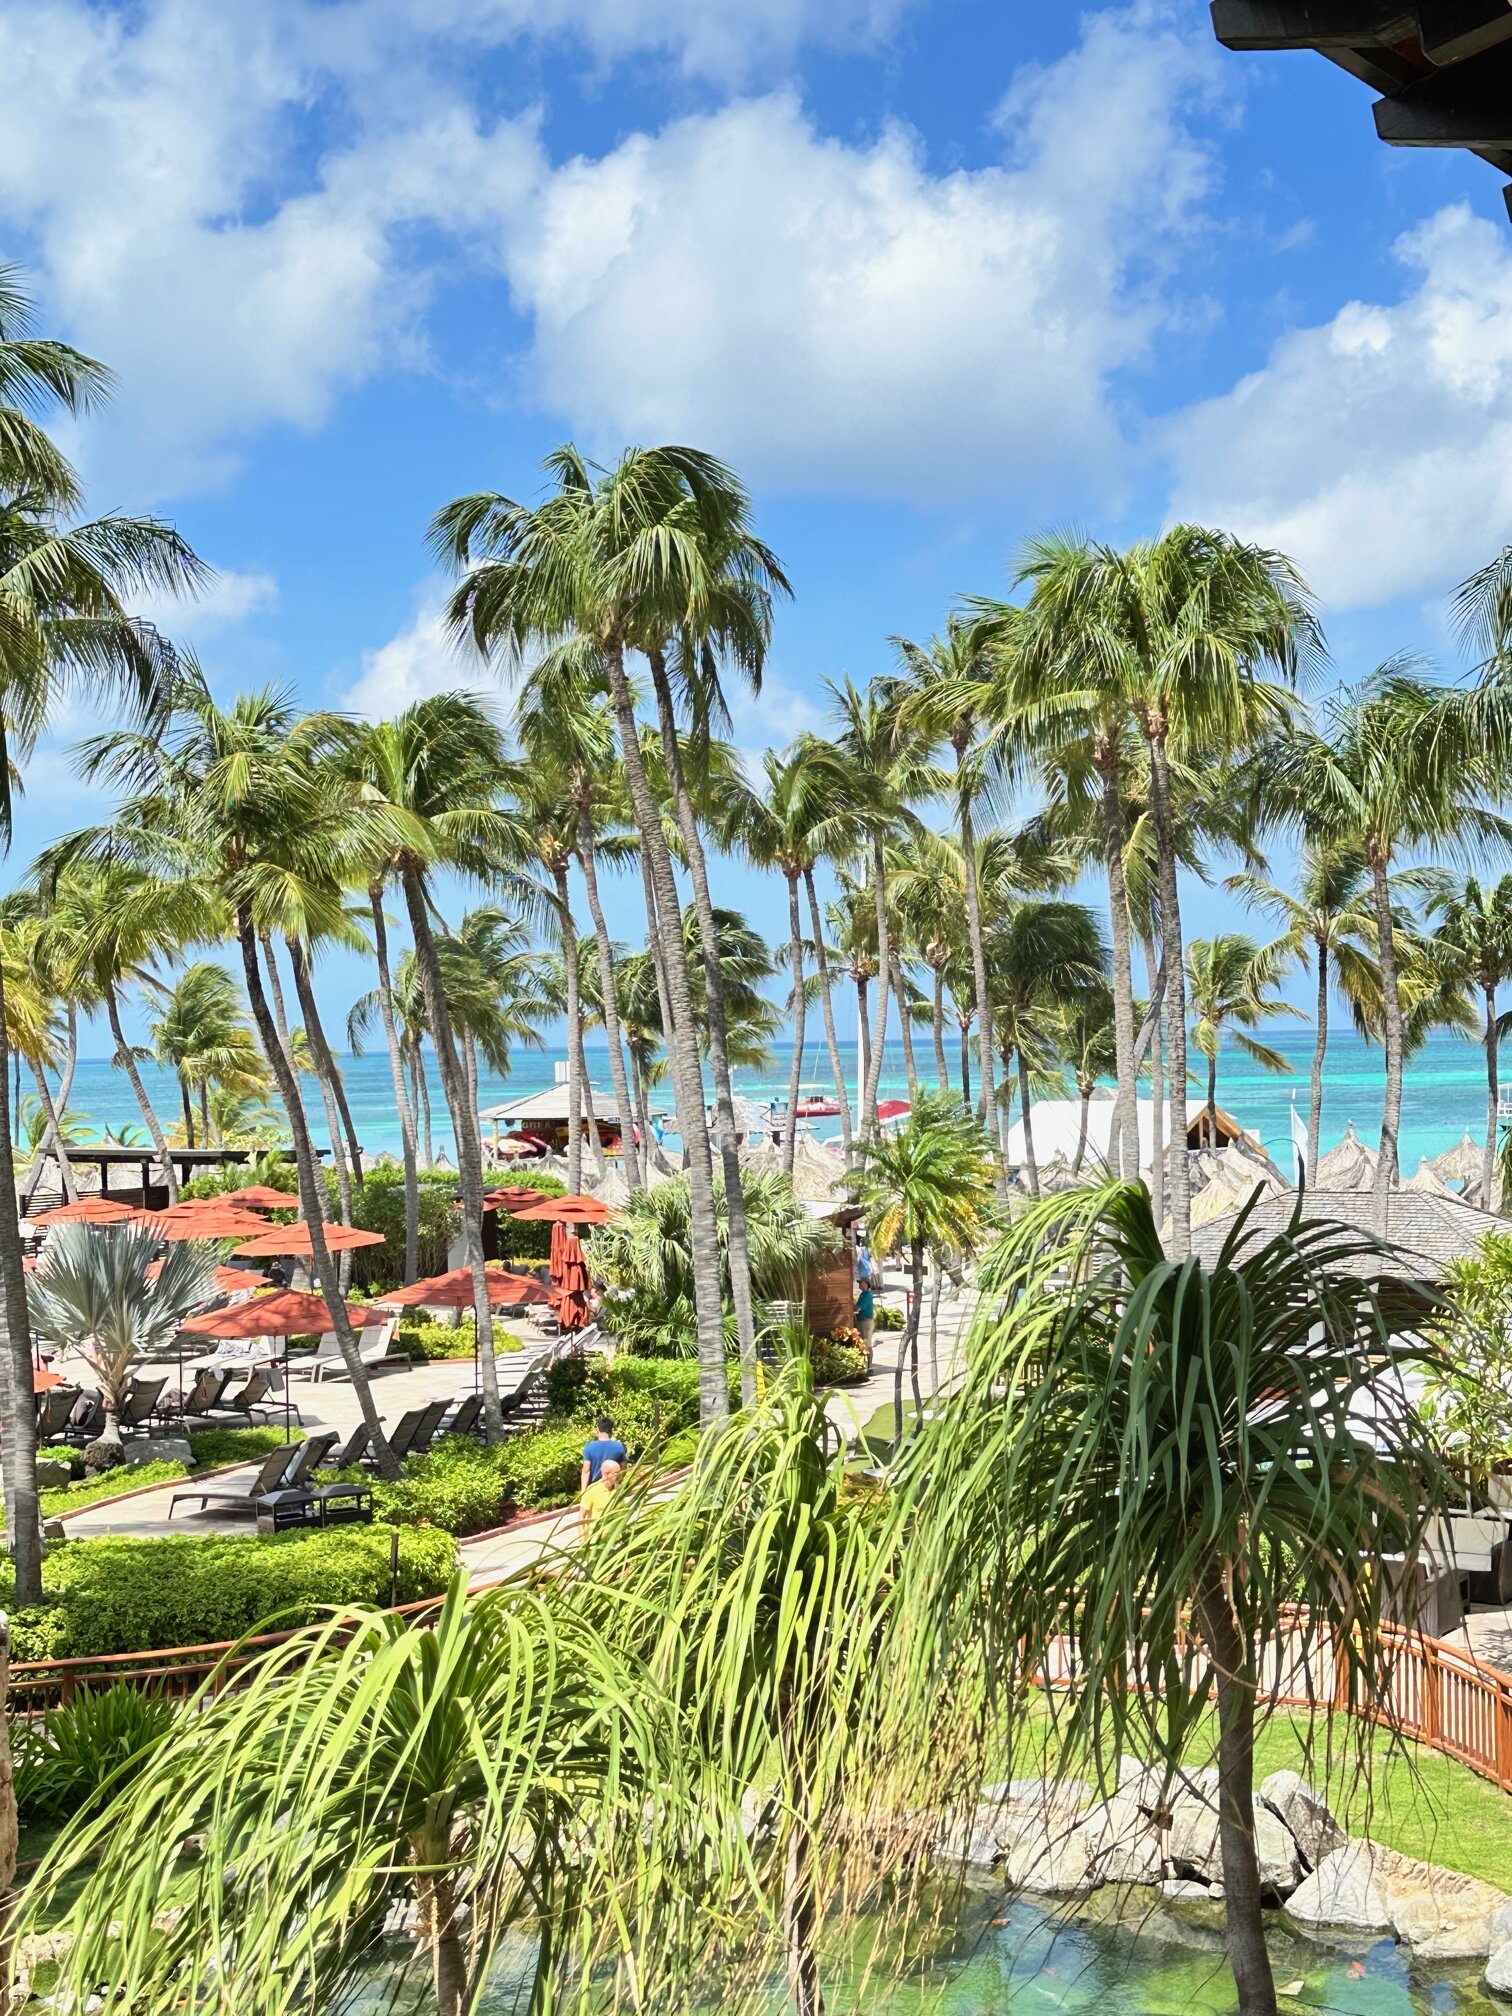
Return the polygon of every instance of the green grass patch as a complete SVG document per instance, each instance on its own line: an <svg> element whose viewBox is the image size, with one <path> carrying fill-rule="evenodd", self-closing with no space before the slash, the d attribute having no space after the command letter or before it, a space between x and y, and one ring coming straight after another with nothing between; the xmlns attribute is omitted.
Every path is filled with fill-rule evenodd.
<svg viewBox="0 0 1512 2016"><path fill-rule="evenodd" d="M76 1480L65 1486L46 1489L41 1492L41 1506L44 1519L60 1518L90 1506L105 1502L145 1487L173 1482L188 1476L187 1466L179 1462L164 1461L121 1468Z"/></svg>

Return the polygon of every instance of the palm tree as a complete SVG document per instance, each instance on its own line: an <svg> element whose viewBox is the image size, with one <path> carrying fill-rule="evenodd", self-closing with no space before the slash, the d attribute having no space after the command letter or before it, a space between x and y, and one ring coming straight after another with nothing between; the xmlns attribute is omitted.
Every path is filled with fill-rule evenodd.
<svg viewBox="0 0 1512 2016"><path fill-rule="evenodd" d="M1335 985L1360 1016L1380 994L1380 971L1370 950L1377 926L1363 854L1309 843L1303 850L1295 894L1249 871L1229 878L1224 886L1284 925L1284 941L1290 953L1316 972L1315 1040L1311 1067L1308 1139L1305 1181L1315 1186L1320 1147L1324 1065L1328 1038L1331 991Z"/></svg>
<svg viewBox="0 0 1512 2016"><path fill-rule="evenodd" d="M1052 727L1065 717L1086 718L1089 701L1115 740L1132 720L1144 740L1150 768L1150 801L1166 971L1172 1142L1185 1141L1187 1075L1185 973L1178 878L1178 820L1172 785L1173 764L1212 764L1249 746L1289 717L1289 693L1263 676L1269 670L1290 684L1321 649L1321 636L1303 580L1286 557L1200 527L1178 524L1154 542L1140 542L1123 553L1080 536L1055 536L1032 546L1021 577L1033 582L1022 704L1037 702ZM1170 1205L1175 1251L1185 1255L1190 1243L1190 1185L1185 1154L1172 1156ZM1116 900L1112 928L1124 928Z"/></svg>
<svg viewBox="0 0 1512 2016"><path fill-rule="evenodd" d="M1108 957L1096 919L1085 906L1061 900L1016 902L989 930L987 941L988 981L993 1003L996 1037L1005 1059L1016 1058L1027 1182L1031 1196L1039 1196L1039 1182L1032 1130L1032 1077L1037 1070L1053 1069L1063 1013L1082 993L1104 987Z"/></svg>
<svg viewBox="0 0 1512 2016"><path fill-rule="evenodd" d="M1105 984L1082 989L1063 1009L1058 1032L1058 1051L1074 1077L1080 1104L1078 1139L1070 1174L1079 1175L1084 1160L1090 1113L1090 1104L1099 1080L1115 1073L1117 1063L1112 992Z"/></svg>
<svg viewBox="0 0 1512 2016"><path fill-rule="evenodd" d="M984 925L976 875L975 805L982 787L983 753L976 741L981 727L1001 704L1001 684L997 661L1014 620L1005 611L991 626L952 613L943 634L922 647L898 636L892 639L910 685L900 710L905 729L922 733L931 745L948 742L954 757L954 787L964 888L967 936L976 996L982 1006L977 1029L982 1115L988 1122L995 1109L993 1032ZM1019 766L1007 730L994 737L989 758L1000 776L1014 774Z"/></svg>
<svg viewBox="0 0 1512 2016"><path fill-rule="evenodd" d="M215 1084L241 1094L259 1093L266 1083L267 1068L247 1019L243 1000L230 973L215 961L195 960L184 966L158 996L157 1013L148 1026L157 1060L175 1073L179 1081L186 1146L195 1146L193 1094L198 1094L203 1140L212 1139L208 1095Z"/></svg>
<svg viewBox="0 0 1512 2016"><path fill-rule="evenodd" d="M1492 1209L1496 1163L1499 1096L1499 1045L1507 1033L1508 1019L1498 1014L1497 989L1512 975L1512 875L1483 890L1477 878L1470 875L1442 906L1442 917L1435 935L1441 945L1459 956L1468 968L1484 1004L1484 1042L1487 1076L1487 1119L1483 1158L1480 1196L1483 1208Z"/></svg>
<svg viewBox="0 0 1512 2016"><path fill-rule="evenodd" d="M149 1272L160 1244L154 1234L127 1224L108 1228L72 1223L56 1227L37 1272L27 1282L32 1321L38 1334L61 1349L82 1351L97 1376L105 1419L101 1434L83 1450L86 1469L109 1470L124 1461L119 1418L135 1368L144 1354L170 1349L186 1316L213 1294L214 1247L189 1240L170 1244L153 1274Z"/></svg>
<svg viewBox="0 0 1512 2016"><path fill-rule="evenodd" d="M938 1263L946 1256L971 1255L983 1243L994 1222L994 1185L996 1158L982 1127L946 1094L923 1094L914 1107L906 1124L891 1134L880 1130L862 1144L859 1163L849 1174L874 1250L882 1256L902 1248L908 1255L910 1286L908 1313L896 1364L894 1388L895 1434L900 1445L903 1437L902 1373L908 1365L916 1411L921 1409L918 1349L926 1253Z"/></svg>
<svg viewBox="0 0 1512 2016"><path fill-rule="evenodd" d="M453 626L486 656L498 652L515 662L537 646L581 635L602 657L641 846L648 898L648 922L667 989L664 1029L691 1186L704 1416L716 1419L728 1410L711 1155L697 1052L691 1042L692 1006L678 890L658 802L644 762L627 657L632 650L662 653L678 631L705 636L726 601L730 563L744 538L745 496L724 466L692 449L631 450L611 472L596 471L571 447L562 447L546 461L556 489L533 510L496 493L460 498L437 515L432 540L444 559L466 572L450 604ZM738 1169L728 1187L738 1199Z"/></svg>
<svg viewBox="0 0 1512 2016"><path fill-rule="evenodd" d="M1218 1060L1224 1031L1231 1032L1238 1047L1265 1070L1285 1075L1293 1069L1286 1057L1246 1033L1278 1014L1304 1019L1303 1012L1275 991L1294 957L1287 937L1260 947L1240 933L1222 933L1209 940L1194 940L1187 949L1187 990L1196 1018L1191 1034L1193 1044L1207 1059L1206 1137L1209 1148L1218 1146L1217 1093Z"/></svg>
<svg viewBox="0 0 1512 2016"><path fill-rule="evenodd" d="M196 588L207 572L177 532L155 520L119 515L82 522L83 497L76 474L45 432L40 419L56 408L80 416L108 397L112 379L105 367L65 344L31 333L31 302L15 266L0 267L0 847L10 847L13 786L64 690L125 693L139 707L157 707L172 666L172 654L153 627L130 616L130 603L141 591L175 594ZM16 1215L9 1086L0 1080L0 1356L13 1394L1 1448L19 1604L41 1601L41 1558L25 1281ZM0 972L0 1026L6 1019Z"/></svg>
<svg viewBox="0 0 1512 2016"><path fill-rule="evenodd" d="M789 1123L783 1137L784 1166L791 1172L797 1133L794 1117L800 1098L808 991L805 972L805 939L799 893L801 884L811 889L815 867L821 856L849 845L858 824L859 808L849 801L850 773L833 748L817 736L803 735L780 754L769 749L763 755L764 788L746 788L727 807L722 830L759 867L780 870L788 886L790 1001L793 1047L788 1094ZM849 1156L853 1121L836 1035L825 948L815 940L827 1039L840 1109L841 1139Z"/></svg>
<svg viewBox="0 0 1512 2016"><path fill-rule="evenodd" d="M1503 823L1483 808L1484 793L1495 788L1506 742L1502 699L1493 682L1476 689L1435 687L1422 678L1413 661L1398 659L1383 664L1369 680L1329 696L1316 729L1296 729L1277 752L1273 773L1278 799L1309 819L1323 844L1362 853L1370 876L1380 971L1386 1082L1381 1142L1373 1186L1382 1220L1397 1173L1406 1027L1398 968L1391 874L1399 850L1427 844L1462 851L1476 834L1503 835Z"/></svg>
<svg viewBox="0 0 1512 2016"><path fill-rule="evenodd" d="M385 877L370 880L367 893L372 923L377 985L372 995L355 1004L348 1020L348 1045L354 1055L360 1055L360 1040L367 1023L369 1000L382 1021L389 1059L396 1114L399 1122L405 1211L404 1285L412 1283L419 1274L419 1196L415 1109L406 1086L408 1030L401 1038L388 945L388 920L384 907Z"/></svg>
<svg viewBox="0 0 1512 2016"><path fill-rule="evenodd" d="M503 1433L482 1242L483 1190L481 1142L476 1104L471 1100L447 997L432 918L431 880L437 868L448 867L484 880L495 880L501 863L522 858L529 843L520 819L500 803L501 786L508 775L500 729L481 703L463 693L442 693L413 704L394 720L369 727L354 752L354 770L367 803L383 807L393 827L374 854L398 882L405 898L427 1021L455 1131L464 1251L474 1280L474 1308L486 1421L494 1438Z"/></svg>
<svg viewBox="0 0 1512 2016"><path fill-rule="evenodd" d="M1357 1229L1309 1219L1267 1240L1241 1231L1209 1266L1166 1257L1144 1187L1125 1183L1051 1199L1029 1209L990 1261L996 1312L974 1331L961 1384L934 1406L897 1479L899 1531L908 1535L896 1605L911 1621L910 1650L886 1678L893 1741L939 1702L981 1711L981 1729L959 1768L980 1784L987 1758L1010 1754L1033 1677L1069 1651L1078 1682L1057 1720L1059 1774L1088 1768L1103 1780L1121 1755L1152 1755L1169 1780L1187 1761L1216 1689L1219 1819L1228 1946L1242 2016L1274 2016L1276 2001L1264 1936L1252 1814L1256 1729L1275 1709L1264 1656L1284 1626L1300 1671L1333 1661L1341 1697L1361 1712L1352 1725L1357 1766L1369 1771L1372 1713L1387 1713L1395 1659L1385 1622L1386 1582L1357 1565L1396 1557L1412 1564L1453 1488L1409 1393L1419 1373L1443 1370L1443 1351L1426 1337L1431 1300L1388 1249Z"/></svg>

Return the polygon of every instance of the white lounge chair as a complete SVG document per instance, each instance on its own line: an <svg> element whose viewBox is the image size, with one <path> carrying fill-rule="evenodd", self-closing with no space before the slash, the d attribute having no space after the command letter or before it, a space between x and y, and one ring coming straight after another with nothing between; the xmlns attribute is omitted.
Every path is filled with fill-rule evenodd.
<svg viewBox="0 0 1512 2016"><path fill-rule="evenodd" d="M330 1332L319 1338L315 1353L309 1357L289 1359L287 1367L289 1374L307 1376L316 1384L326 1377L349 1377L335 1332ZM360 1363L367 1370L375 1369L390 1358L400 1317L396 1314L377 1327L365 1327L355 1332Z"/></svg>

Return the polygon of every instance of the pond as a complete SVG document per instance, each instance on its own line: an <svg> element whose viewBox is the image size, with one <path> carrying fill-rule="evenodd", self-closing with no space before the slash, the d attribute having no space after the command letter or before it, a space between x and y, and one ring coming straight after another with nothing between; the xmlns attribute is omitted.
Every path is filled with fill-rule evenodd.
<svg viewBox="0 0 1512 2016"><path fill-rule="evenodd" d="M826 1984L827 2016L1073 2016L1232 2016L1236 1998L1224 1957L1219 1908L1148 1904L1120 1915L1110 1892L1062 1910L1021 1900L1005 1904L1000 1894L967 1891L944 1928L889 1983L831 1963ZM1324 1943L1292 1934L1278 1919L1269 1938L1283 2016L1309 2011L1337 2012L1337 2016L1508 2016L1508 2010L1480 1990L1480 1963L1426 1963L1414 1966L1390 1938ZM530 1957L522 1942L510 1942L478 2016L517 2016L528 2000ZM396 2005L391 1992L375 1991L362 2016L416 2016L433 2005L425 1995ZM776 1987L771 2016L779 2016L786 2004Z"/></svg>

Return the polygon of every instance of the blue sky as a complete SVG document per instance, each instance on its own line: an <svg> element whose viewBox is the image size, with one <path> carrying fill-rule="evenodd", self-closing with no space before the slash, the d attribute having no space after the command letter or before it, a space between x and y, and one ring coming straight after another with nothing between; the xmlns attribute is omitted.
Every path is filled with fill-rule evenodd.
<svg viewBox="0 0 1512 2016"><path fill-rule="evenodd" d="M1026 531L1073 520L1120 539L1190 513L1285 546L1322 594L1337 671L1347 679L1406 645L1446 654L1443 593L1512 537L1512 249L1497 176L1467 156L1386 150L1374 140L1368 91L1316 57L1231 55L1214 45L1202 0L1050 10L1014 0L194 0L0 0L8 133L0 158L0 253L31 268L47 326L112 363L121 379L114 407L69 434L95 504L171 515L219 575L200 606L155 612L201 655L218 687L287 682L307 701L381 714L444 685L488 683L447 651L422 534L437 505L475 487L532 494L540 455L568 436L606 456L633 440L684 439L727 455L747 477L797 594L781 615L765 695L738 707L736 737L752 753L823 721L822 678L886 666L889 634L928 635L961 592L1000 590ZM37 755L15 845L19 863L54 833L102 815L69 770L67 743L93 724L81 711ZM720 892L780 936L786 899L731 865ZM332 960L320 983L333 1018L368 981L359 965ZM611 919L631 939L642 923L626 881ZM1218 923L1223 899L1192 891L1193 927Z"/></svg>

